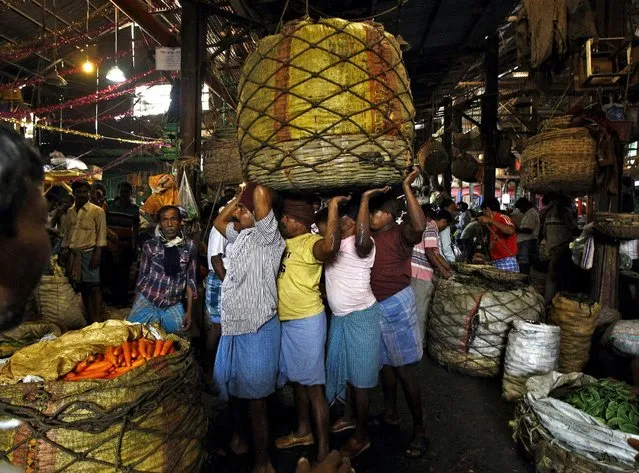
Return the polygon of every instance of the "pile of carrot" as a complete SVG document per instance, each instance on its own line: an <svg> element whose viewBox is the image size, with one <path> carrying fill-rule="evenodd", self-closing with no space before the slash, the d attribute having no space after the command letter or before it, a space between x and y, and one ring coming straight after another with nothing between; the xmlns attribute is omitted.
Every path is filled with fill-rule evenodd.
<svg viewBox="0 0 639 473"><path fill-rule="evenodd" d="M128 341L118 346L107 346L105 353L91 355L77 364L74 369L61 379L69 381L77 381L87 379L114 379L142 365L148 360L173 353L176 351L172 340L152 340L141 338L134 341Z"/></svg>

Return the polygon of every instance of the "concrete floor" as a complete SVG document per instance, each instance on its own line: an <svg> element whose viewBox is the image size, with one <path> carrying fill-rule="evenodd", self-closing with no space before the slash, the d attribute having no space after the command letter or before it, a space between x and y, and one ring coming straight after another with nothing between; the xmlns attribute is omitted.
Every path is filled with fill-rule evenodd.
<svg viewBox="0 0 639 473"><path fill-rule="evenodd" d="M354 462L357 473L392 473L397 472L438 473L532 473L534 469L529 461L521 455L512 439L512 432L508 424L513 412L513 406L501 400L501 380L484 380L450 372L436 364L426 357L419 366L419 375L423 393L426 421L431 438L431 446L426 456L418 461L404 458L404 449L410 438L409 414L401 396L400 414L402 418L402 428L386 430L378 428L372 430L372 447ZM212 422L207 450L213 452L227 445L230 433L230 423L225 406L217 402L211 397L207 397L207 404L210 408ZM294 428L294 412L291 407L290 391L275 395L270 407L271 423L274 436L283 434ZM209 473L250 473L250 458L227 457L223 458L211 456L202 472ZM297 457L304 455L312 459L313 449L303 448L290 451L272 451L272 459L278 473L294 473ZM374 394L372 413L381 412L382 401L381 389L377 389ZM339 448L348 434L333 437L333 447Z"/></svg>

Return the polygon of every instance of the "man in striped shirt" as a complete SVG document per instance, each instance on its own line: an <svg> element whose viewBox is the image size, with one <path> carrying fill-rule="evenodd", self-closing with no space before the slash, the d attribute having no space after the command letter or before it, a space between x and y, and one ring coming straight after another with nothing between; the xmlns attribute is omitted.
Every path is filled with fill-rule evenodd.
<svg viewBox="0 0 639 473"><path fill-rule="evenodd" d="M422 240L413 247L411 266L411 285L415 294L418 313L418 321L421 332L421 339L425 344L428 312L434 289L433 279L434 275L433 268L437 269L440 275L446 279L452 277L452 270L448 262L439 252L438 244L441 230L448 228L452 218L449 212L442 209L431 218L427 219L426 227Z"/></svg>
<svg viewBox="0 0 639 473"><path fill-rule="evenodd" d="M242 410L248 405L250 424L255 452L253 473L276 473L268 456L268 426L266 398L275 391L280 351L280 324L277 314L278 299L276 281L285 244L272 209L272 193L267 187L249 184L241 195L230 202L215 220L215 227L232 245L225 262L226 274L222 285L221 312L221 322L222 336L220 340L214 370L214 382L223 400L230 399L235 418L231 449L236 454L246 453L248 449L246 440L243 436Z"/></svg>

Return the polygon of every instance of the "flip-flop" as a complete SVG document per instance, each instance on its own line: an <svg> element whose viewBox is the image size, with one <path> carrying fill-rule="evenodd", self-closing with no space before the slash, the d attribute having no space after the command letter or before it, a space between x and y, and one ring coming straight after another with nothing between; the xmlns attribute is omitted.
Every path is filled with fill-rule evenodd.
<svg viewBox="0 0 639 473"><path fill-rule="evenodd" d="M370 448L371 444L369 440L363 441L358 443L351 437L347 442L345 446L341 448L339 452L342 456L347 457L350 459L354 459Z"/></svg>
<svg viewBox="0 0 639 473"><path fill-rule="evenodd" d="M414 438L404 452L406 457L412 459L418 459L424 456L428 447L429 443L429 439L423 436L419 436Z"/></svg>
<svg viewBox="0 0 639 473"><path fill-rule="evenodd" d="M347 430L351 430L356 428L356 421L352 420L348 421L343 418L339 418L330 428L331 433L339 433Z"/></svg>
<svg viewBox="0 0 639 473"><path fill-rule="evenodd" d="M313 434L309 434L305 436L301 437L296 437L294 433L291 433L287 435L276 439L275 444L276 448L281 449L287 449L300 446L308 446L314 444L314 439Z"/></svg>
<svg viewBox="0 0 639 473"><path fill-rule="evenodd" d="M379 414L374 416L369 419L369 426L374 427L381 427L394 428L399 427L401 420L400 418L390 420L385 417L384 414Z"/></svg>

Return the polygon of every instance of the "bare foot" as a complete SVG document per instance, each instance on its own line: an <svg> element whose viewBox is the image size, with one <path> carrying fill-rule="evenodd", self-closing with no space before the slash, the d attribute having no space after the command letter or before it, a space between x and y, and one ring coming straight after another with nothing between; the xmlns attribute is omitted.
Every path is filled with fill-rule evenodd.
<svg viewBox="0 0 639 473"><path fill-rule="evenodd" d="M241 456L247 454L249 451L249 447L246 441L236 432L234 432L230 444L230 449L234 455Z"/></svg>
<svg viewBox="0 0 639 473"><path fill-rule="evenodd" d="M276 472L269 460L268 464L262 465L255 465L252 471L252 473L276 473Z"/></svg>

